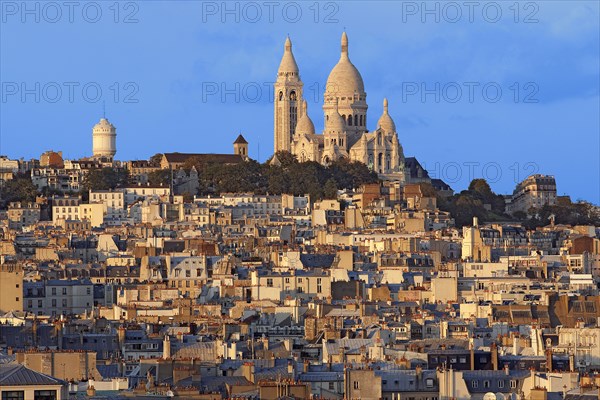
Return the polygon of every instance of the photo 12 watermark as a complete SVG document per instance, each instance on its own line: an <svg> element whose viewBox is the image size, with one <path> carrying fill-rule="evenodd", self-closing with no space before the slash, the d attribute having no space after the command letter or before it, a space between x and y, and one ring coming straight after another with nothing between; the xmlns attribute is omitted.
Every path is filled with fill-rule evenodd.
<svg viewBox="0 0 600 400"><path fill-rule="evenodd" d="M508 22L529 24L538 23L539 3L532 1L402 1L401 6L401 23L475 23L479 22L492 23Z"/></svg>
<svg viewBox="0 0 600 400"><path fill-rule="evenodd" d="M97 82L85 82L71 81L59 82L55 81L43 82L36 81L32 82L2 81L1 86L0 102L4 104L11 103L45 103L49 104L60 103L74 103L78 102L97 103L100 101L106 101L116 103L134 104L140 102L138 97L140 90L139 85L135 82L112 82L105 84Z"/></svg>
<svg viewBox="0 0 600 400"><path fill-rule="evenodd" d="M535 82L512 82L509 84L491 81L482 82L474 81L469 81L459 82L455 81L447 82L414 82L402 82L401 86L402 98L403 103L415 102L426 103L453 103L464 102L473 103L477 102L496 103L504 99L516 103L538 103L539 85Z"/></svg>
<svg viewBox="0 0 600 400"><path fill-rule="evenodd" d="M85 23L96 24L102 22L107 22L121 24L133 24L139 22L139 2L132 1L12 1L0 1L1 20L3 24L18 23L24 24L39 23L53 24L62 23Z"/></svg>
<svg viewBox="0 0 600 400"><path fill-rule="evenodd" d="M480 82L474 81L456 82L422 82L413 81L400 83L402 103L472 103L481 102L494 104L503 100L516 103L539 103L539 86L535 81L503 83L491 81ZM203 81L201 85L201 95L203 103L215 102L228 103L256 103L267 102L271 103L275 101L274 81ZM335 96L339 92L336 84L325 85L319 81L312 83L304 83L303 97L308 102L317 104L321 102L325 93Z"/></svg>
<svg viewBox="0 0 600 400"><path fill-rule="evenodd" d="M435 179L440 179L448 184L454 184L462 181L469 182L477 178L482 178L491 184L499 182L504 178L510 177L511 181L516 184L520 182L527 177L538 173L540 169L539 165L535 162L514 162L508 165L505 161L501 163L494 161L483 162L477 161L451 161L449 162L436 162L429 164L425 162L422 163L423 168L428 172L430 178Z"/></svg>
<svg viewBox="0 0 600 400"><path fill-rule="evenodd" d="M217 22L222 23L245 23L249 24L285 22L295 24L317 24L321 23L328 24L334 24L339 23L340 13L340 2L326 1L264 1L260 2L254 1L202 1L202 11L201 19L203 23Z"/></svg>

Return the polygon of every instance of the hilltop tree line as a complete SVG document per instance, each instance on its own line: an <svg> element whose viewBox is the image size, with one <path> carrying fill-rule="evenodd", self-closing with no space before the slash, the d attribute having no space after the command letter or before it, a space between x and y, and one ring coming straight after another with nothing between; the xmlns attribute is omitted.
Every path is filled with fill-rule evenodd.
<svg viewBox="0 0 600 400"><path fill-rule="evenodd" d="M252 160L239 164L222 164L211 161L210 158L190 158L183 166L184 170L189 171L193 166L198 171L199 179L199 195L206 195L237 192L250 192L258 194L289 194L300 195L309 194L313 200L337 198L337 189L352 189L357 188L364 184L378 182L377 174L369 170L367 166L359 162L354 162L343 159L332 163L327 167L315 162L299 162L290 152L278 152L275 156L279 162L271 162L271 159L262 164ZM149 178L152 184L168 183L170 178L169 171L155 171Z"/></svg>
<svg viewBox="0 0 600 400"><path fill-rule="evenodd" d="M309 194L313 200L336 198L338 189L355 189L365 184L378 182L377 174L368 169L363 163L342 159L325 166L315 162L299 162L290 152L278 152L275 156L278 162L268 161L262 164L252 160L239 164L223 164L208 157L188 159L183 167L188 173L193 166L198 171L199 191L187 195L218 195L224 193L246 192L260 194L289 194L300 195ZM600 226L600 216L597 208L589 203L581 201L574 203L565 197L559 197L557 204L508 215L505 211L505 202L502 195L494 193L485 179L474 179L467 189L448 197L443 197L429 184L421 184L424 195L436 197L439 209L451 213L457 227L470 225L474 216L482 223L499 222L521 222L528 230L548 225L552 215L556 224ZM128 170L109 168L90 169L83 179L80 195L86 202L89 190L104 190L125 187L132 184ZM0 206L4 208L11 202L34 202L38 193L47 196L61 193L46 188L39 193L28 174L17 174L13 179L0 184ZM158 170L149 174L149 184L170 186L171 170ZM156 162L158 155L149 159Z"/></svg>
<svg viewBox="0 0 600 400"><path fill-rule="evenodd" d="M440 197L431 187L437 198L438 207L442 210L450 212L454 219L457 227L468 226L472 224L473 217L477 217L481 223L500 222L520 222L526 229L533 229L551 224L550 218L553 214L555 224L576 225L591 225L600 226L600 215L597 208L586 202L581 201L574 203L565 197L560 197L554 206L546 205L538 209L533 208L525 212L519 211L509 216L505 211L505 202L504 197L493 192L485 179L474 179L470 184L468 189L447 198Z"/></svg>
<svg viewBox="0 0 600 400"><path fill-rule="evenodd" d="M441 210L450 212L455 221L456 226L460 227L472 224L473 217L477 217L482 222L507 221L513 219L505 213L505 201L503 196L494 193L485 179L473 179L469 185L468 189L449 197L445 198L436 194L438 206Z"/></svg>
<svg viewBox="0 0 600 400"><path fill-rule="evenodd" d="M337 198L337 189L354 189L364 184L378 182L377 174L371 171L363 163L339 160L326 167L316 162L299 162L290 152L278 152L276 156L279 163L274 163L270 160L262 164L252 160L239 164L223 164L210 157L189 158L183 166L187 173L195 166L199 179L199 191L188 195L218 195L222 193L249 192L260 194L280 194L284 193L298 195L309 194L313 200ZM81 183L81 197L86 202L90 190L105 190L119 188L134 184L127 169L106 167L91 169L85 174ZM0 197L3 207L14 201L27 202L34 202L38 194L51 195L60 193L46 189L39 193L28 174L19 174L12 180L5 182L0 187ZM149 174L148 179L151 185L170 186L171 170L158 170ZM158 157L154 156L149 160L156 161Z"/></svg>

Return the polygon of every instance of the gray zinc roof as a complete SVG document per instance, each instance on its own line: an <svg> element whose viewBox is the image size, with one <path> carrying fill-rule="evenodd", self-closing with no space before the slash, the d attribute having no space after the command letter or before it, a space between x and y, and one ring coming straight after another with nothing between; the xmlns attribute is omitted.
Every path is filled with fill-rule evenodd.
<svg viewBox="0 0 600 400"><path fill-rule="evenodd" d="M19 364L2 364L0 367L0 386L13 386L36 385L62 385L67 383L63 381L44 374L39 373Z"/></svg>

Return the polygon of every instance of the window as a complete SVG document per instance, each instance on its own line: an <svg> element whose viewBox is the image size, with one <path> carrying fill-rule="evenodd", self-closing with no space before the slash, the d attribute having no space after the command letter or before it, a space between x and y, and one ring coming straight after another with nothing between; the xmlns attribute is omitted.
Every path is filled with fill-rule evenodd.
<svg viewBox="0 0 600 400"><path fill-rule="evenodd" d="M62 307L67 307L67 299L63 299L62 302Z"/></svg>
<svg viewBox="0 0 600 400"><path fill-rule="evenodd" d="M57 294L56 289L57 288L53 287L51 289L51 293L52 295L56 295Z"/></svg>
<svg viewBox="0 0 600 400"><path fill-rule="evenodd" d="M498 383L498 387L500 388L504 388L504 382L503 380L499 380Z"/></svg>
<svg viewBox="0 0 600 400"><path fill-rule="evenodd" d="M476 380L472 380L471 384L472 388L478 388L478 381Z"/></svg>
<svg viewBox="0 0 600 400"><path fill-rule="evenodd" d="M24 391L5 391L3 392L2 393L2 400L24 400Z"/></svg>
<svg viewBox="0 0 600 400"><path fill-rule="evenodd" d="M512 380L511 379L510 384L511 389L515 389L517 387L517 383L516 380Z"/></svg>
<svg viewBox="0 0 600 400"><path fill-rule="evenodd" d="M359 383L358 381L354 381L354 385L353 383L354 389L359 389Z"/></svg>
<svg viewBox="0 0 600 400"><path fill-rule="evenodd" d="M434 382L432 378L427 378L426 381L426 387L428 388L432 388L434 386Z"/></svg>
<svg viewBox="0 0 600 400"><path fill-rule="evenodd" d="M65 287L66 288L62 288L62 295L67 295L67 288Z"/></svg>
<svg viewBox="0 0 600 400"><path fill-rule="evenodd" d="M273 279L271 278L267 278L267 287L273 287Z"/></svg>
<svg viewBox="0 0 600 400"><path fill-rule="evenodd" d="M490 382L489 380L485 380L483 383L483 387L485 388L489 388L490 386Z"/></svg>
<svg viewBox="0 0 600 400"><path fill-rule="evenodd" d="M334 390L334 382L329 382L329 390Z"/></svg>
<svg viewBox="0 0 600 400"><path fill-rule="evenodd" d="M86 290L86 294L89 295L91 294L91 288L88 287Z"/></svg>
<svg viewBox="0 0 600 400"><path fill-rule="evenodd" d="M57 399L56 390L36 390L34 393L34 400L55 400Z"/></svg>
<svg viewBox="0 0 600 400"><path fill-rule="evenodd" d="M56 299L52 299L52 307L56 307L57 301L56 303Z"/></svg>

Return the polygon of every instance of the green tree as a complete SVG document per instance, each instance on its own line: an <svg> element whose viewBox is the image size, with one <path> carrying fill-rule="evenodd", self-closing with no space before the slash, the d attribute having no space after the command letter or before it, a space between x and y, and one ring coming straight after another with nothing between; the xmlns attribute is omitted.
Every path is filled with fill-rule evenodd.
<svg viewBox="0 0 600 400"><path fill-rule="evenodd" d="M21 203L34 202L36 199L37 193L37 189L27 174L18 174L11 180L3 182L0 186L0 199L3 207L5 207L11 202L23 202Z"/></svg>
<svg viewBox="0 0 600 400"><path fill-rule="evenodd" d="M130 180L129 177L129 171L126 169L106 167L99 169L96 168L88 170L83 179L82 185L85 191L94 190L105 190L114 189L120 187L124 187L128 185Z"/></svg>
<svg viewBox="0 0 600 400"><path fill-rule="evenodd" d="M160 166L163 155L162 153L157 153L155 154L149 158L149 163L156 166Z"/></svg>
<svg viewBox="0 0 600 400"><path fill-rule="evenodd" d="M166 186L164 187L170 186L171 172L169 169L162 169L158 170L148 173L148 181L150 185L157 186Z"/></svg>
<svg viewBox="0 0 600 400"><path fill-rule="evenodd" d="M323 195L325 199L337 199L338 190L338 186L336 182L333 178L329 178L325 184L323 192Z"/></svg>

